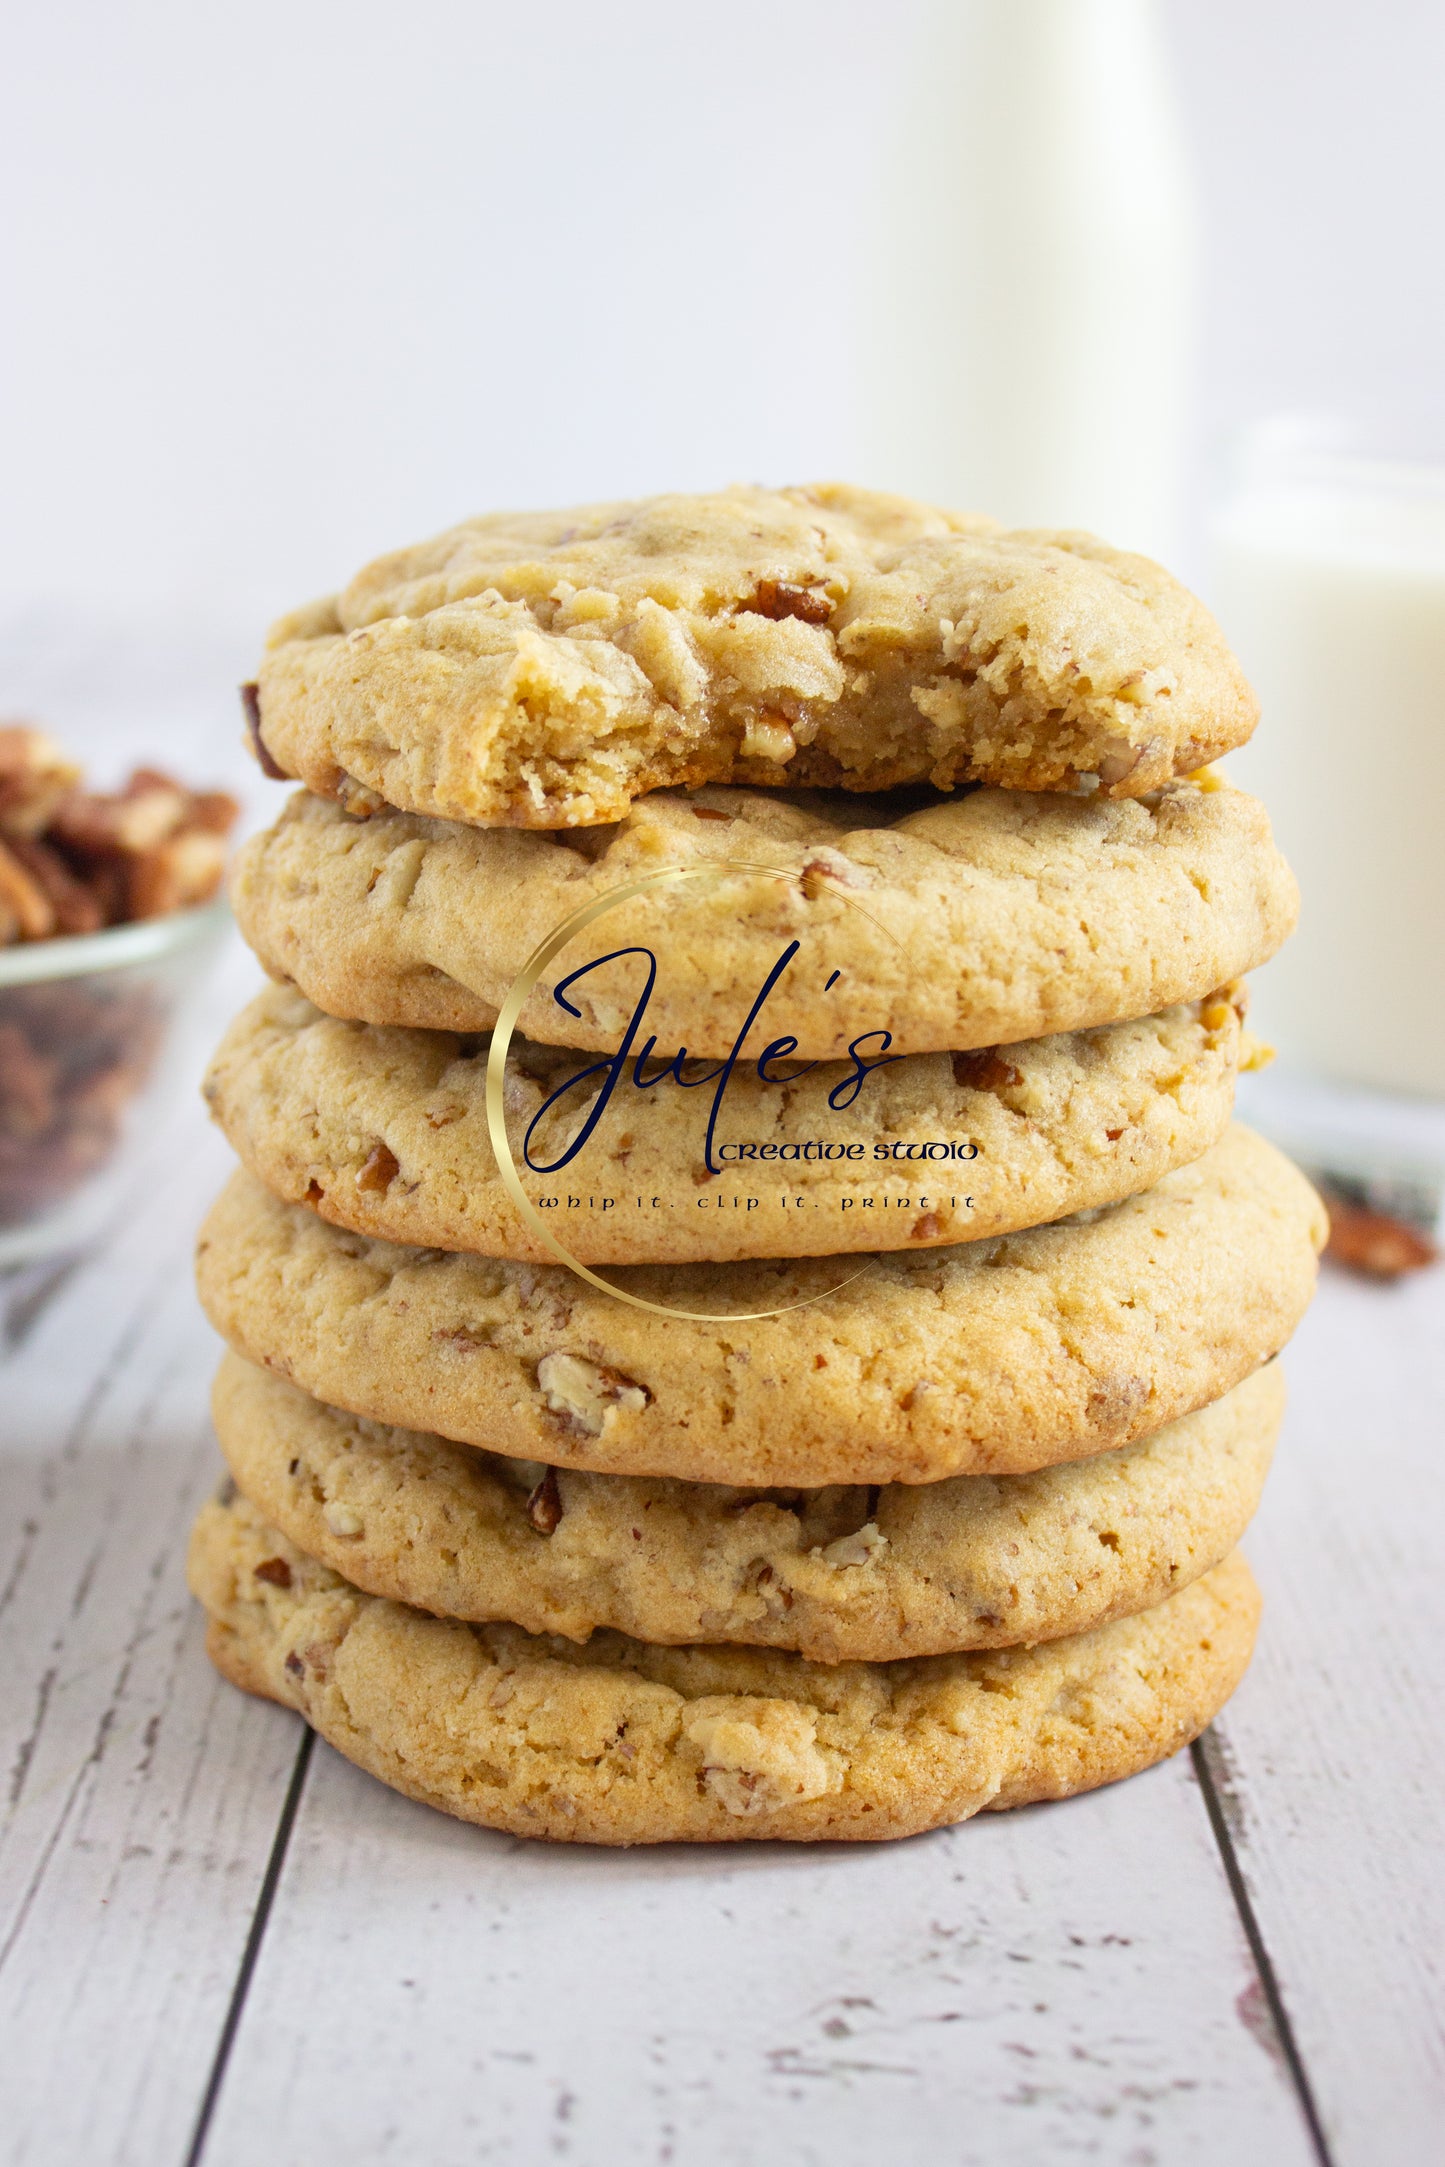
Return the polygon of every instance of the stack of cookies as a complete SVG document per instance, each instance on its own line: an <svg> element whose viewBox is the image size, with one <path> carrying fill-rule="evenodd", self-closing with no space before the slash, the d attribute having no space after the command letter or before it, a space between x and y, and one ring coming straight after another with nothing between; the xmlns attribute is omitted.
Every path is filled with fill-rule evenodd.
<svg viewBox="0 0 1445 2167"><path fill-rule="evenodd" d="M885 1838L1113 1781L1173 1752L1211 1721L1248 1662L1258 1600L1235 1546L1257 1503L1282 1409L1277 1355L1309 1300L1324 1216L1302 1177L1230 1117L1235 1074L1251 1057L1239 980L1289 933L1296 895L1261 808L1207 768L1253 728L1254 703L1208 614L1158 567L1079 534L1021 533L837 486L483 518L366 568L342 594L278 625L248 707L262 765L306 786L241 859L234 895L243 932L275 981L231 1027L206 1092L242 1163L201 1235L200 1294L228 1346L213 1405L232 1480L197 1524L191 1568L218 1667L239 1685L297 1708L340 1751L411 1797L509 1832L580 1841Z"/></svg>

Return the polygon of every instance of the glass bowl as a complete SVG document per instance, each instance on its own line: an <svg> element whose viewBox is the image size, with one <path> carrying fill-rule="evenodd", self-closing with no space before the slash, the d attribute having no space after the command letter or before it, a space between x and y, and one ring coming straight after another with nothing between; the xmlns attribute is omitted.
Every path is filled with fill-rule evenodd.
<svg viewBox="0 0 1445 2167"><path fill-rule="evenodd" d="M0 949L0 1270L79 1246L98 1228L121 1191L125 1142L138 1130L166 1117L190 1047L176 1027L190 996L212 965L231 922L227 904L219 899L201 907L88 935L34 941Z"/></svg>

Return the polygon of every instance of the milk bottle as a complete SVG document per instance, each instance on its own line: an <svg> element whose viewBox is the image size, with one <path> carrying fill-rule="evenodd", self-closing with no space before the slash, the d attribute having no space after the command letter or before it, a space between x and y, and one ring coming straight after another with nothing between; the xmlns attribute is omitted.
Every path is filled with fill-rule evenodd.
<svg viewBox="0 0 1445 2167"><path fill-rule="evenodd" d="M1121 545L1168 558L1172 554L1195 273L1194 217L1154 0L937 0L925 7L905 125L885 156L866 297L869 364L864 456L870 480L961 508L988 511L1010 523L1090 527Z"/></svg>

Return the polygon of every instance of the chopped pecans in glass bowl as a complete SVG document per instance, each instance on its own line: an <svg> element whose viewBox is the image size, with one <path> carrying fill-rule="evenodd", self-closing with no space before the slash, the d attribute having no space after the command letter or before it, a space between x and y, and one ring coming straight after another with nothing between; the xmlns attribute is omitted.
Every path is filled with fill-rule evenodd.
<svg viewBox="0 0 1445 2167"><path fill-rule="evenodd" d="M104 1202L102 1178L112 1166L133 1112L162 1073L180 998L213 956L229 919L218 894L237 802L224 792L194 792L158 769L139 768L118 792L87 790L76 766L38 729L0 726L0 1265L20 1262L81 1240Z"/></svg>

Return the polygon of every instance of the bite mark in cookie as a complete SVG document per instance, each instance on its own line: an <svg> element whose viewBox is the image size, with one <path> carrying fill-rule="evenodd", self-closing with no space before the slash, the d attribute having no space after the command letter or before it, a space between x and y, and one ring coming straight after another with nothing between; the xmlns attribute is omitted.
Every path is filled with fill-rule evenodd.
<svg viewBox="0 0 1445 2167"><path fill-rule="evenodd" d="M870 792L922 781L944 791L971 780L1030 790L1090 788L1140 797L1247 739L1257 703L1205 608L1161 567L1077 532L1021 531L867 491L831 485L779 491L745 488L548 513L486 515L366 567L342 593L279 622L258 674L258 746L270 763L356 810L390 805L482 825L558 828L615 821L638 795L672 784L780 782Z"/></svg>

